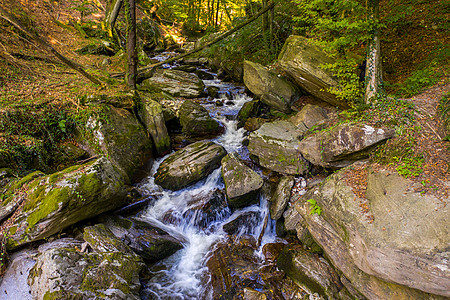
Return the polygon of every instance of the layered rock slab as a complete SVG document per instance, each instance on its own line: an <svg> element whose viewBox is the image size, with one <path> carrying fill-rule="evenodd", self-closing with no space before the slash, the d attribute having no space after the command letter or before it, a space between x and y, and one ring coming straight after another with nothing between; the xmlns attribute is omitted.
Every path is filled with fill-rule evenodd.
<svg viewBox="0 0 450 300"><path fill-rule="evenodd" d="M221 146L212 142L206 142L200 141L185 147L172 154L161 163L155 175L155 182L159 185L166 189L175 190L179 190L204 178L212 172L212 171L220 166L221 159L226 155L226 150Z"/></svg>
<svg viewBox="0 0 450 300"><path fill-rule="evenodd" d="M335 267L339 269L357 291L369 299L442 299L449 296L450 274L448 267L448 258L450 254L448 250L449 233L448 208L438 199L431 195L421 195L412 188L412 182L395 173L384 170L368 171L366 199L360 199L346 182L346 168L332 175L320 186L314 188L296 201L295 207L302 216L311 234L327 255ZM310 214L311 206L306 199L314 199L322 209L321 216ZM367 211L361 208L367 206Z"/></svg>
<svg viewBox="0 0 450 300"><path fill-rule="evenodd" d="M179 110L178 114L183 134L190 136L202 136L210 134L217 134L220 130L220 125L216 120L212 119L208 112L204 107L199 104L192 101L184 101Z"/></svg>
<svg viewBox="0 0 450 300"><path fill-rule="evenodd" d="M291 122L285 121L277 121L269 123L265 123L257 130L251 133L249 137L249 143L248 148L250 153L258 157L259 164L264 167L282 174L291 175L300 175L306 173L309 167L309 164L303 157L299 149L299 138L303 133L296 128Z"/></svg>
<svg viewBox="0 0 450 300"><path fill-rule="evenodd" d="M151 78L147 79L142 82L142 86L152 91L159 92L163 91L173 96L179 97L190 98L196 98L201 97L204 93L204 84L196 74L189 73L179 70L157 69Z"/></svg>

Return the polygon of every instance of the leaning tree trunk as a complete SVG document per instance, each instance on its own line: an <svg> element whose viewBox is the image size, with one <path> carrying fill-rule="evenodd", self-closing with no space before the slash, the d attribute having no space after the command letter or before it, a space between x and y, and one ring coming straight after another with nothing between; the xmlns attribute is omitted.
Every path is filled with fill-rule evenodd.
<svg viewBox="0 0 450 300"><path fill-rule="evenodd" d="M106 30L109 36L113 38L114 30L114 26L119 14L121 7L123 3L123 0L113 0L107 10L104 23L105 23Z"/></svg>
<svg viewBox="0 0 450 300"><path fill-rule="evenodd" d="M127 18L127 44L128 66L128 71L127 82L129 87L134 90L136 88L137 66L137 61L136 38L136 11L135 0L125 0L129 2L125 3Z"/></svg>
<svg viewBox="0 0 450 300"><path fill-rule="evenodd" d="M375 30L370 41L369 40L368 46L365 79L366 83L365 98L365 103L371 103L377 100L377 96L382 90L382 71L380 42L377 29ZM379 0L368 0L367 4L371 19L375 22L378 21L379 13Z"/></svg>

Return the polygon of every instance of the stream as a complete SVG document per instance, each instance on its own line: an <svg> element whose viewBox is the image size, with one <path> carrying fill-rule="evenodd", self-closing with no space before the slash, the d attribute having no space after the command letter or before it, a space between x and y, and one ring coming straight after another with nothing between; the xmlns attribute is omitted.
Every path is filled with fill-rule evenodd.
<svg viewBox="0 0 450 300"><path fill-rule="evenodd" d="M213 217L206 218L202 211L194 209L200 201L208 201L214 192L225 188L221 175L221 168L215 170L205 179L191 186L175 192L163 189L155 184L153 175L162 161L169 155L154 162L150 177L146 178L136 186L144 196L152 196L157 199L146 208L138 217L158 223L161 228L177 236L182 236L184 240L184 248L173 255L157 263L151 267L151 279L145 283L142 295L144 299L212 299L208 270L205 264L215 244L226 239L227 235L223 229L223 225L235 219L244 213L252 212L255 217L240 228L239 232L235 238L238 239L240 235L252 235L256 241L264 230L261 245L254 255L262 260L261 250L263 245L276 239L274 231L275 224L271 220L265 231L262 226L268 212L267 196L261 195L258 204L233 211L226 207L215 213ZM248 150L242 144L245 137L245 130L237 128L236 117L243 104L253 99L244 93L244 87L236 86L230 83L224 83L217 79L203 81L206 87L214 86L219 88L218 98L203 105L212 117L224 125L225 131L222 135L212 140L226 149L228 153L235 152L239 153L243 158L248 157ZM215 100L223 100L226 104L222 106L215 106Z"/></svg>

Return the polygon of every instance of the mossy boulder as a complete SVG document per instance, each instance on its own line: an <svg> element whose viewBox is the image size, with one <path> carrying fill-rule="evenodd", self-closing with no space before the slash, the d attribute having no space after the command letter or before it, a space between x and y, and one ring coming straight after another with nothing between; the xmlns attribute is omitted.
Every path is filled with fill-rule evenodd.
<svg viewBox="0 0 450 300"><path fill-rule="evenodd" d="M205 87L203 83L197 75L192 73L189 73L179 70L157 69L151 78L147 79L142 82L142 88L155 92L159 92L163 91L173 96L179 97L190 98L197 98L203 96Z"/></svg>
<svg viewBox="0 0 450 300"><path fill-rule="evenodd" d="M221 128L219 123L213 119L211 117L206 109L202 106L192 101L184 101L179 110L178 114L183 134L190 136L200 136L217 134L220 132Z"/></svg>
<svg viewBox="0 0 450 300"><path fill-rule="evenodd" d="M175 190L179 190L208 176L212 171L220 166L220 161L226 154L226 150L221 146L212 142L206 142L200 141L185 147L172 154L163 161L159 167L155 175L155 182L166 189Z"/></svg>
<svg viewBox="0 0 450 300"><path fill-rule="evenodd" d="M338 87L338 82L329 71L323 69L321 65L328 64L333 64L335 61L327 55L324 51L302 36L290 36L286 41L278 57L279 66L303 89L312 95L323 101L330 103L334 106L338 106L346 108L348 105L344 101L337 99L336 95L329 92L329 89Z"/></svg>
<svg viewBox="0 0 450 300"><path fill-rule="evenodd" d="M447 267L449 234L448 229L448 208L435 196L427 194L422 195L416 191L414 182L399 175L395 172L378 168L374 169L367 165L367 188L364 199L354 192L354 187L346 181L353 176L349 168L343 169L328 177L322 185L315 186L303 196L295 196L293 200L296 209L300 214L313 238L322 248L333 265L341 271L356 292L355 297L362 298L359 293L368 299L447 299L449 295L449 271ZM320 215L312 214L309 199L313 199L322 210Z"/></svg>
<svg viewBox="0 0 450 300"><path fill-rule="evenodd" d="M294 86L289 81L272 71L259 64L248 61L244 61L244 83L251 92L261 98L261 102L282 112L287 113L291 113L291 105L299 98L299 93Z"/></svg>
<svg viewBox="0 0 450 300"><path fill-rule="evenodd" d="M230 153L223 158L221 162L222 166L222 177L225 183L225 189L229 205L234 208L243 207L253 202L256 202L259 190L263 187L263 179L254 171L243 163L237 153Z"/></svg>
<svg viewBox="0 0 450 300"><path fill-rule="evenodd" d="M108 105L104 105L99 113L90 117L84 127L79 127L76 138L79 143L92 155L106 156L115 165L127 174L130 182L137 170L149 160L152 156L152 143L144 127L131 112L127 110L113 107Z"/></svg>
<svg viewBox="0 0 450 300"><path fill-rule="evenodd" d="M165 122L164 114L162 105L148 97L144 97L142 101L142 106L139 110L139 115L145 126L148 133L152 138L154 144L158 155L162 156L168 153L171 149L170 142L170 138L166 127Z"/></svg>
<svg viewBox="0 0 450 300"><path fill-rule="evenodd" d="M82 97L79 101L81 105L110 105L114 107L119 108L132 109L135 105L136 96L131 93L122 93L124 94L108 95L104 94L98 95L89 95L86 97Z"/></svg>
<svg viewBox="0 0 450 300"><path fill-rule="evenodd" d="M250 153L258 157L259 164L264 167L282 174L291 175L301 175L306 173L309 168L309 163L303 157L299 150L299 139L303 133L296 128L293 124L287 121L277 121L269 123L265 123L257 130L251 133L249 137L249 143L248 148Z"/></svg>
<svg viewBox="0 0 450 300"><path fill-rule="evenodd" d="M238 123L238 127L240 128L244 126L246 122L250 117L254 117L256 116L258 111L259 111L260 103L258 100L253 100L244 103L237 116Z"/></svg>
<svg viewBox="0 0 450 300"><path fill-rule="evenodd" d="M315 105L307 104L296 114L288 120L293 123L296 127L310 129L317 125L322 123L328 119L326 112L322 107Z"/></svg>
<svg viewBox="0 0 450 300"><path fill-rule="evenodd" d="M308 161L315 165L326 167L339 168L347 166L356 161L368 157L371 150L377 145L393 137L395 133L393 129L380 128L376 128L366 125L354 125L346 123L329 129L324 130L302 140L299 144L299 150Z"/></svg>
<svg viewBox="0 0 450 300"><path fill-rule="evenodd" d="M121 299L126 300L131 299L136 300L140 299L139 294L140 287L139 274L144 266L142 259L135 254L126 252L111 251L103 252L83 253L74 248L61 248L57 247L47 249L37 258L35 266L31 269L28 278L28 283L31 289L31 293L34 299ZM122 243L122 248L127 246L117 239L114 244Z"/></svg>
<svg viewBox="0 0 450 300"><path fill-rule="evenodd" d="M126 191L124 187L126 176L109 161L105 157L82 165L75 166L48 176L39 177L21 186L20 191L14 192L10 201L17 202L24 201L21 212L13 221L10 227L7 246L10 250L21 245L48 237L75 223L92 217L106 211L114 209L122 205Z"/></svg>

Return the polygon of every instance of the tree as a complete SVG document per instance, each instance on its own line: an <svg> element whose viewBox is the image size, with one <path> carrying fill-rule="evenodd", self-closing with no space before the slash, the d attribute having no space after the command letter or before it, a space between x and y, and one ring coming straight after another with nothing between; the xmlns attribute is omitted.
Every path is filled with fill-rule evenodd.
<svg viewBox="0 0 450 300"><path fill-rule="evenodd" d="M130 88L134 90L136 88L137 66L137 60L136 37L136 11L135 0L127 0L125 7L126 7L127 23L127 44L128 66L128 71L127 82Z"/></svg>

